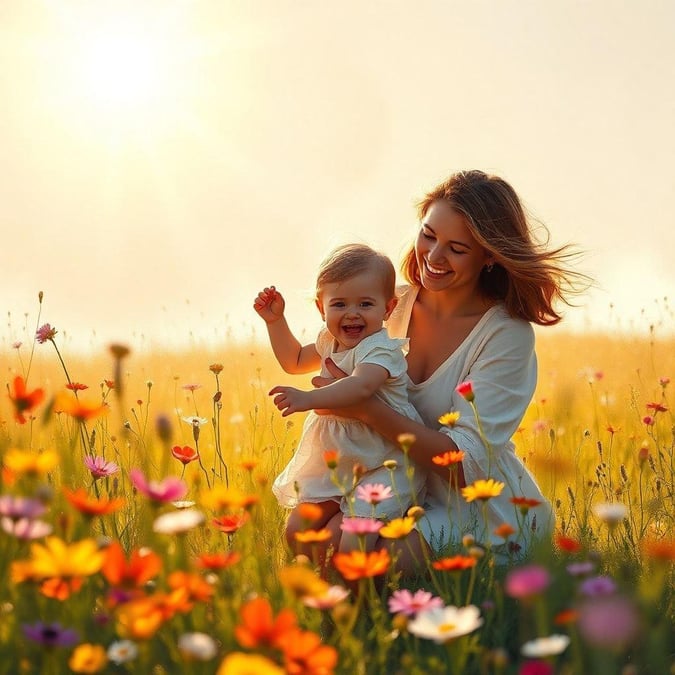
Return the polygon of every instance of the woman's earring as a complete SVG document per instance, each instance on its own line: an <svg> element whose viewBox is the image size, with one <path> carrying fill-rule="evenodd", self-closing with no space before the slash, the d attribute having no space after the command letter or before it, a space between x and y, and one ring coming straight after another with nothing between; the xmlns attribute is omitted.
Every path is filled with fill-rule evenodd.
<svg viewBox="0 0 675 675"><path fill-rule="evenodd" d="M486 269L487 273L489 273L493 270L494 264L495 263L491 262L486 265Z"/></svg>

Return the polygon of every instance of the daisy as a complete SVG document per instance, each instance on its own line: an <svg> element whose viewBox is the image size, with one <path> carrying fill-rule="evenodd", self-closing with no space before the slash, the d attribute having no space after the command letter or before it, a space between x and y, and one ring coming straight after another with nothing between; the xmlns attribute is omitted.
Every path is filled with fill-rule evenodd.
<svg viewBox="0 0 675 675"><path fill-rule="evenodd" d="M371 504L377 504L384 500L392 497L393 495L391 487L380 483L374 484L369 483L367 484L357 486L356 491L356 497Z"/></svg>
<svg viewBox="0 0 675 675"><path fill-rule="evenodd" d="M185 533L193 529L205 521L205 515L196 509L189 508L165 513L156 518L153 524L153 531L162 534L180 534Z"/></svg>
<svg viewBox="0 0 675 675"><path fill-rule="evenodd" d="M443 600L440 597L434 596L429 592L422 589L417 590L414 594L405 588L394 592L388 601L388 607L390 612L396 614L403 614L407 616L413 616L419 612L435 608L440 608L444 606Z"/></svg>
<svg viewBox="0 0 675 675"><path fill-rule="evenodd" d="M428 609L420 612L407 624L407 630L412 634L422 638L432 640L438 644L442 644L459 637L471 633L483 624L483 620L480 616L480 610L473 605L463 607L447 606Z"/></svg>
<svg viewBox="0 0 675 675"><path fill-rule="evenodd" d="M217 646L213 638L205 633L197 632L187 633L180 636L178 640L178 649L184 657L201 661L207 661L213 659L217 653Z"/></svg>
<svg viewBox="0 0 675 675"><path fill-rule="evenodd" d="M138 648L136 644L129 640L122 640L111 643L107 651L107 655L109 660L118 665L129 662L138 656Z"/></svg>
<svg viewBox="0 0 675 675"><path fill-rule="evenodd" d="M535 639L522 645L521 652L524 656L532 658L553 656L563 653L570 643L570 638L566 635L554 634L549 636Z"/></svg>

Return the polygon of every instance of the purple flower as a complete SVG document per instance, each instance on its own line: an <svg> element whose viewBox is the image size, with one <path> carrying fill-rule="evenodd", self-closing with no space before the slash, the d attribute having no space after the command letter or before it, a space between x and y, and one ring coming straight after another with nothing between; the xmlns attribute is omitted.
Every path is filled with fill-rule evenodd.
<svg viewBox="0 0 675 675"><path fill-rule="evenodd" d="M579 591L584 595L588 597L595 597L611 595L618 589L613 579L607 576L596 576L585 579L579 586Z"/></svg>
<svg viewBox="0 0 675 675"><path fill-rule="evenodd" d="M593 572L595 568L595 564L590 561L582 561L580 562L575 562L568 564L566 568L568 573L572 576L584 576Z"/></svg>
<svg viewBox="0 0 675 675"><path fill-rule="evenodd" d="M434 608L440 608L444 606L443 600L439 597L434 596L429 592L422 589L418 590L413 594L407 589L395 590L388 601L388 608L391 613L401 613L407 616L413 616L419 612Z"/></svg>
<svg viewBox="0 0 675 675"><path fill-rule="evenodd" d="M383 527L384 523L381 521L373 518L357 517L344 517L340 526L343 531L354 534L367 534L376 533Z"/></svg>
<svg viewBox="0 0 675 675"><path fill-rule="evenodd" d="M13 519L27 518L28 519L37 518L43 515L46 511L46 507L44 503L37 499L25 497L9 495L2 495L0 498L0 516L4 516Z"/></svg>
<svg viewBox="0 0 675 675"><path fill-rule="evenodd" d="M169 502L182 499L187 494L187 485L181 480L172 476L165 478L162 482L154 481L147 481L145 477L140 469L131 469L130 474L131 480L136 489L150 499L157 502Z"/></svg>
<svg viewBox="0 0 675 675"><path fill-rule="evenodd" d="M43 344L47 341L53 339L57 332L57 330L48 323L46 323L39 328L36 333L35 337L39 344Z"/></svg>
<svg viewBox="0 0 675 675"><path fill-rule="evenodd" d="M46 647L66 647L71 646L80 640L78 634L75 630L63 628L57 623L46 624L39 621L31 625L25 624L21 627L26 638Z"/></svg>
<svg viewBox="0 0 675 675"><path fill-rule="evenodd" d="M41 520L25 518L15 519L8 517L2 517L0 520L0 526L4 532L22 540L31 540L41 538L50 534L53 529L51 525Z"/></svg>
<svg viewBox="0 0 675 675"><path fill-rule="evenodd" d="M551 580L550 574L546 568L538 565L526 565L512 570L507 576L505 582L505 591L509 596L520 599L527 598L542 593L549 585Z"/></svg>
<svg viewBox="0 0 675 675"><path fill-rule="evenodd" d="M119 467L115 462L107 461L104 457L98 456L93 456L89 455L84 458L84 463L86 467L91 473L95 480L100 478L109 476L119 471Z"/></svg>
<svg viewBox="0 0 675 675"><path fill-rule="evenodd" d="M640 619L637 609L632 601L625 597L616 595L596 598L582 604L579 610L578 624L579 632L587 643L598 647L612 649L622 649L631 643L638 635L640 628Z"/></svg>

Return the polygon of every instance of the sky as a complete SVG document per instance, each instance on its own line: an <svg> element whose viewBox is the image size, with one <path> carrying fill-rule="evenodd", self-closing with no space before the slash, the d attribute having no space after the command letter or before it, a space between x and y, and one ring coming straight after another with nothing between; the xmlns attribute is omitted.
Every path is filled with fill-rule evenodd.
<svg viewBox="0 0 675 675"><path fill-rule="evenodd" d="M675 201L675 40L675 4L669 0L505 1L380 0L231 2L226 0L115 0L4 0L0 5L0 215L3 242L0 269L1 347L32 337L36 324L50 322L73 347L97 350L112 342L175 346L265 334L251 304L259 288L273 283L285 294L291 327L310 341L321 323L311 300L318 263L333 246L350 241L367 242L398 260L417 230L415 202L455 170L475 168L500 175L514 186L535 222L547 226L553 245L573 243L584 253L578 267L595 278L595 286L568 312L563 325L572 330L644 330L650 323L667 332L674 324L669 302L675 295L675 224L669 206Z"/></svg>

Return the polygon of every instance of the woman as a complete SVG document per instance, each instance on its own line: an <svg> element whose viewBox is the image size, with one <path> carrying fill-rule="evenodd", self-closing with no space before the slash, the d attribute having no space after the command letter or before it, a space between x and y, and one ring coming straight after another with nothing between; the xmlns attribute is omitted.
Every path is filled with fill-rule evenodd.
<svg viewBox="0 0 675 675"><path fill-rule="evenodd" d="M396 412L374 397L357 408L342 408L331 412L360 420L393 442L403 434L412 434L415 439L409 449L410 458L429 473L425 511L415 530L400 547L399 567L410 570L423 560L423 548L441 553L470 533L477 542L497 547L505 541L493 531L505 522L515 530L516 550L525 550L533 535L549 534L552 523L552 510L530 473L519 459L510 440L520 424L535 390L537 370L532 323L551 326L562 319L553 304L566 298L585 277L565 266L572 255L566 247L548 251L534 239L518 196L506 181L479 171L459 172L430 192L419 204L420 228L414 244L404 258L403 271L410 286L403 288L398 306L387 324L392 337L409 337L408 370L410 399L424 420L424 426ZM501 493L485 500L465 501L460 489L490 478L505 485ZM434 462L432 458L460 449L465 455L453 471ZM468 381L472 384L478 418L469 401L456 390L457 384ZM449 411L459 412L459 419L453 424L440 425L439 417ZM329 523L336 542L339 538L341 514ZM512 498L530 500L531 509L517 507ZM330 362L328 368L335 378L343 374ZM316 387L327 383L324 378L314 378Z"/></svg>

